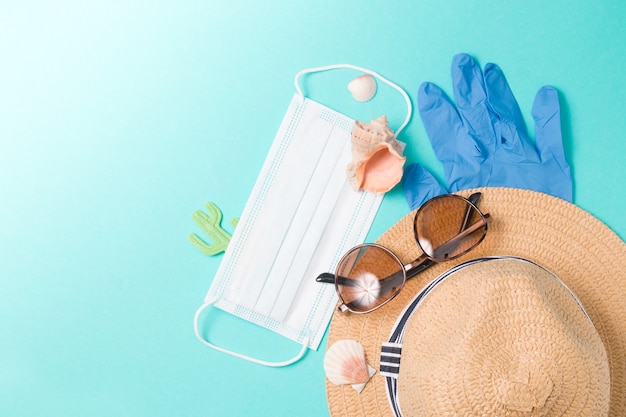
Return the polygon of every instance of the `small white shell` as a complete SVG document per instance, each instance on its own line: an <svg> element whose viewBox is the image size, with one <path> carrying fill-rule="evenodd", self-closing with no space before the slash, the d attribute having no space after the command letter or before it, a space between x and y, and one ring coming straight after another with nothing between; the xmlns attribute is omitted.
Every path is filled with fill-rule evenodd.
<svg viewBox="0 0 626 417"><path fill-rule="evenodd" d="M360 102L366 102L370 100L375 96L377 89L377 84L375 78L368 74L364 74L357 77L351 81L348 85L348 89L351 93L354 99Z"/></svg>
<svg viewBox="0 0 626 417"><path fill-rule="evenodd" d="M375 369L367 364L364 348L358 341L352 340L340 340L335 343L327 350L324 361L324 367L328 380L335 385L342 385L347 384L351 385L357 392L361 392L369 380L375 373Z"/></svg>

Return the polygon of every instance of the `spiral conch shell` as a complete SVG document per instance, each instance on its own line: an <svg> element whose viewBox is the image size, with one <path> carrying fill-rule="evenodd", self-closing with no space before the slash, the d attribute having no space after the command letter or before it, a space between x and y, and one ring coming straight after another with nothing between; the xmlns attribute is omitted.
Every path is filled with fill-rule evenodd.
<svg viewBox="0 0 626 417"><path fill-rule="evenodd" d="M403 146L396 140L394 132L389 127L386 116L384 115L367 123L356 121L351 135L352 155L353 159L347 168L347 176L350 183L355 190L364 190L379 193L388 191L401 181L403 173L403 168L406 158L402 156Z"/></svg>
<svg viewBox="0 0 626 417"><path fill-rule="evenodd" d="M326 375L329 381L336 385L350 384L359 394L363 389L369 380L376 372L374 368L367 364L364 348L358 341L352 340L339 340L330 347L327 351L324 360L324 367Z"/></svg>
<svg viewBox="0 0 626 417"><path fill-rule="evenodd" d="M375 95L377 90L377 86L376 81L371 75L367 74L363 74L350 81L348 85L348 89L352 95L354 99L360 102L366 102L372 99Z"/></svg>

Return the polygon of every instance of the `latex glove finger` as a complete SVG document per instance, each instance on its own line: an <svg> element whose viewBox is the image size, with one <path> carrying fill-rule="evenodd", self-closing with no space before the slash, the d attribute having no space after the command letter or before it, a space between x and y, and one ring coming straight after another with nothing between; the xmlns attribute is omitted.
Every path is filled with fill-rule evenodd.
<svg viewBox="0 0 626 417"><path fill-rule="evenodd" d="M493 127L494 117L490 112L482 71L472 57L466 54L458 54L453 59L451 71L455 98L459 112L467 129L469 134L489 149L493 148L495 141L495 135Z"/></svg>
<svg viewBox="0 0 626 417"><path fill-rule="evenodd" d="M532 109L532 115L535 122L535 135L537 147L540 155L541 161L545 163L553 159L565 177L569 179L569 189L562 190L561 196L567 200L572 202L571 171L565 155L562 136L559 98L557 90L550 86L544 86L537 92Z"/></svg>
<svg viewBox="0 0 626 417"><path fill-rule="evenodd" d="M485 83L488 95L488 101L492 108L501 120L513 124L518 131L524 133L527 138L526 126L518 104L502 71L496 64L488 63L485 67L484 75Z"/></svg>
<svg viewBox="0 0 626 417"><path fill-rule="evenodd" d="M428 200L439 195L447 194L447 190L437 181L431 173L422 166L416 163L406 166L403 178L404 183L403 186L405 197L411 210L413 210L419 207Z"/></svg>
<svg viewBox="0 0 626 417"><path fill-rule="evenodd" d="M485 84L487 91L489 104L492 110L499 120L494 125L497 140L498 138L497 148L510 153L507 159L513 163L517 163L538 162L539 157L536 148L529 140L525 122L518 104L502 71L497 65L491 63L486 65L484 73Z"/></svg>
<svg viewBox="0 0 626 417"><path fill-rule="evenodd" d="M560 107L557 90L550 86L544 86L538 92L533 103L532 114L535 124L535 135L538 148L543 162L548 158L555 158L560 164L570 169L565 157L562 138L560 112Z"/></svg>
<svg viewBox="0 0 626 417"><path fill-rule="evenodd" d="M456 109L441 89L434 84L427 82L421 85L418 91L418 107L423 124L436 154L439 160L444 163L453 163L459 153L457 142L464 132L463 123Z"/></svg>
<svg viewBox="0 0 626 417"><path fill-rule="evenodd" d="M520 132L526 132L526 125L518 104L504 74L498 65L489 63L485 67L485 84L489 98L489 103L500 119L513 123Z"/></svg>
<svg viewBox="0 0 626 417"><path fill-rule="evenodd" d="M424 125L436 156L442 162L449 188L454 191L465 188L470 188L472 185L467 182L476 181L480 176L481 167L487 154L479 149L473 137L469 135L455 107L439 87L431 83L423 83L420 87L418 93L418 108Z"/></svg>

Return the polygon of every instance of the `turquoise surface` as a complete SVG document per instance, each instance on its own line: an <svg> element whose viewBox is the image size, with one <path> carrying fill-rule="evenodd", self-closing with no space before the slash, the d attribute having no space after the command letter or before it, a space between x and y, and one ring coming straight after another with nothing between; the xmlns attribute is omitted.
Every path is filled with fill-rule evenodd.
<svg viewBox="0 0 626 417"><path fill-rule="evenodd" d="M190 215L211 199L223 210L225 228L232 217L239 217L294 90L293 77L300 69L344 62L370 68L402 85L414 101L419 83L432 80L451 93L449 69L453 54L468 51L483 65L493 61L502 67L528 121L535 92L544 84L554 85L561 93L566 153L573 169L576 203L610 226L622 238L626 237L625 140L626 2L619 0L592 1L467 1L227 1L2 1L0 9L0 416L328 416L322 366L324 346L289 368L271 369L242 361L205 348L194 337L192 318L207 291L221 258L204 256L186 240L189 232L199 232ZM308 77L305 90L311 97L352 117L367 119L386 113L395 127L404 117L402 100L383 89L376 101L363 105L353 101L344 87L357 73L337 71ZM282 359L296 352L298 345L215 310L211 340L268 359ZM417 113L401 136L410 162L421 162L442 179L442 173ZM408 212L400 187L387 194L367 240L373 240Z"/></svg>

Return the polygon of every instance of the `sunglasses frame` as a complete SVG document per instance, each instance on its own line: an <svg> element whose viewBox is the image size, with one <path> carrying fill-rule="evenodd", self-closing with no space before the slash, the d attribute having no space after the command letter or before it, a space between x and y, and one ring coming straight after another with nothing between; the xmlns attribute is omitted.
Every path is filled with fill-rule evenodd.
<svg viewBox="0 0 626 417"><path fill-rule="evenodd" d="M455 259L468 253L483 241L487 233L488 223L491 219L489 213L482 213L477 206L481 193L477 192L467 198L454 194L440 195L429 200L416 211L413 222L414 241L423 254L409 264L404 264L394 252L387 247L374 243L366 243L355 246L346 252L338 263L337 270L348 256L352 256L354 251L366 247L378 248L390 255L401 267L398 272L381 279L380 281L388 279L399 273L403 275L402 283L392 296L368 310L356 310L350 307L350 302L346 303L342 296L339 286L343 278L336 273L323 273L316 278L316 282L333 283L340 302L338 310L343 312L348 311L357 314L366 314L383 306L395 298L405 286L406 281L435 264ZM438 200L451 198L461 199L468 204L464 219L458 234L443 244L434 249L433 252L454 244L459 240L484 227L482 235L474 244L457 254L437 258L429 256L420 243L417 227L417 219L424 210ZM477 222L468 228L468 223L473 209L481 216L482 222Z"/></svg>

